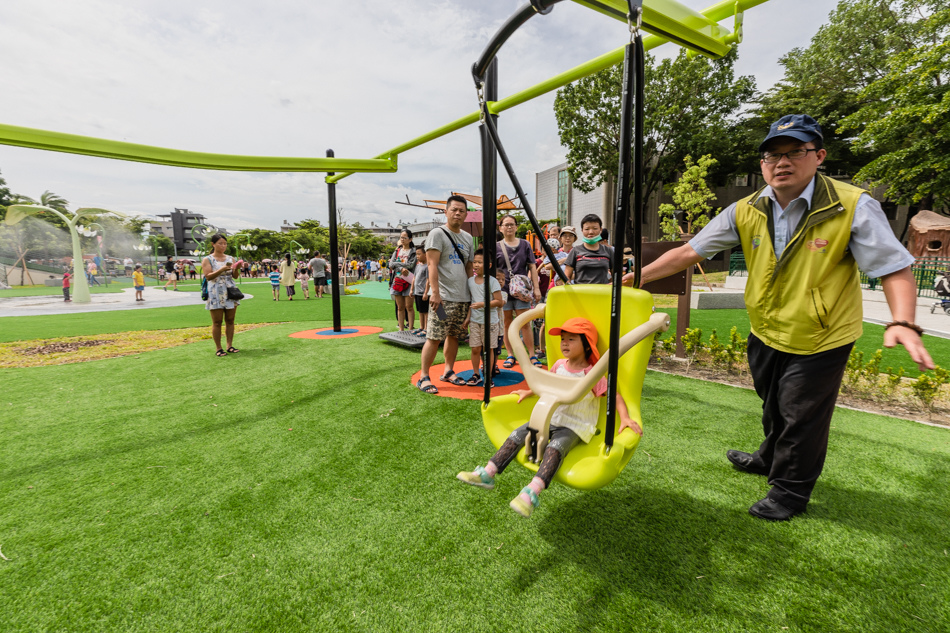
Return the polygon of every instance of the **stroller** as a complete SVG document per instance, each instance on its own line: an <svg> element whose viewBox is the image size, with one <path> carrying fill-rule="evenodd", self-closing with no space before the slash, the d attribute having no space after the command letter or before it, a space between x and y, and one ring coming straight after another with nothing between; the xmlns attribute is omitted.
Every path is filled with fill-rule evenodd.
<svg viewBox="0 0 950 633"><path fill-rule="evenodd" d="M940 300L933 303L929 312L934 313L937 308L942 308L946 314L950 314L950 269L937 275L934 281L934 288Z"/></svg>

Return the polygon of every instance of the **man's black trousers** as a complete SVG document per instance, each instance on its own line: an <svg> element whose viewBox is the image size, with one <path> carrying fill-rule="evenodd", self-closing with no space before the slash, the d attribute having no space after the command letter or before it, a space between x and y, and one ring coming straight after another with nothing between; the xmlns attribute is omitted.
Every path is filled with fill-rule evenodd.
<svg viewBox="0 0 950 633"><path fill-rule="evenodd" d="M748 360L756 391L763 402L762 420L765 439L753 456L754 464L769 470L769 498L791 509L804 510L823 467L827 451L830 424L841 383L853 343L812 355L799 355L778 351L765 344L751 333L748 342Z"/></svg>

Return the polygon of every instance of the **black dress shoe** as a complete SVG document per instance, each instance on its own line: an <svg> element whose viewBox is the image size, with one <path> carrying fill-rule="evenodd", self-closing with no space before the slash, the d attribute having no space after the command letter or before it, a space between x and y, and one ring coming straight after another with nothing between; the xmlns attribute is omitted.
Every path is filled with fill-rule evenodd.
<svg viewBox="0 0 950 633"><path fill-rule="evenodd" d="M769 468L755 464L753 456L751 454L736 450L727 450L727 459L739 470L748 473L767 476L769 473Z"/></svg>
<svg viewBox="0 0 950 633"><path fill-rule="evenodd" d="M786 521L790 519L794 516L805 511L803 510L796 510L787 507L767 497L752 505L749 509L749 513L754 517L770 521Z"/></svg>

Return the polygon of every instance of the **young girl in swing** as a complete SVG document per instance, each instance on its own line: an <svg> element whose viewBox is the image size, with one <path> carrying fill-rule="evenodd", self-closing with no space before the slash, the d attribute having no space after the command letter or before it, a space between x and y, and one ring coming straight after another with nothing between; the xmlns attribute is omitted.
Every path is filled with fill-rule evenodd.
<svg viewBox="0 0 950 633"><path fill-rule="evenodd" d="M605 396L607 389L607 377L602 377L593 388L578 403L562 405L555 410L551 419L549 440L536 476L510 503L510 507L523 516L528 518L539 503L539 495L550 483L568 452L580 442L588 443L596 433L599 413L599 402L594 398ZM583 378L600 358L597 348L598 332L590 321L583 318L571 318L560 327L550 329L552 335L561 337L560 349L564 357L553 364L549 370L557 375ZM496 475L501 474L524 445L528 430L528 423L514 430L484 467L480 466L471 472L460 472L456 478L466 483L487 489L494 489ZM617 393L617 412L620 422L618 434L628 427L641 436L642 430L639 424L630 418L623 398ZM519 402L534 393L529 389L512 392L519 396Z"/></svg>

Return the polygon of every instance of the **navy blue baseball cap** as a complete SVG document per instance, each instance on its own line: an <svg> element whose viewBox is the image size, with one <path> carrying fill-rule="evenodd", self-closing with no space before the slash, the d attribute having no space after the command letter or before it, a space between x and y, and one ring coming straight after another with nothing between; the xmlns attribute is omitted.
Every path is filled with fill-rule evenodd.
<svg viewBox="0 0 950 633"><path fill-rule="evenodd" d="M768 134L759 147L760 152L764 151L765 145L772 139L778 137L790 137L804 142L808 142L823 138L821 128L817 121L808 115L800 114L793 114L784 116L772 124Z"/></svg>

